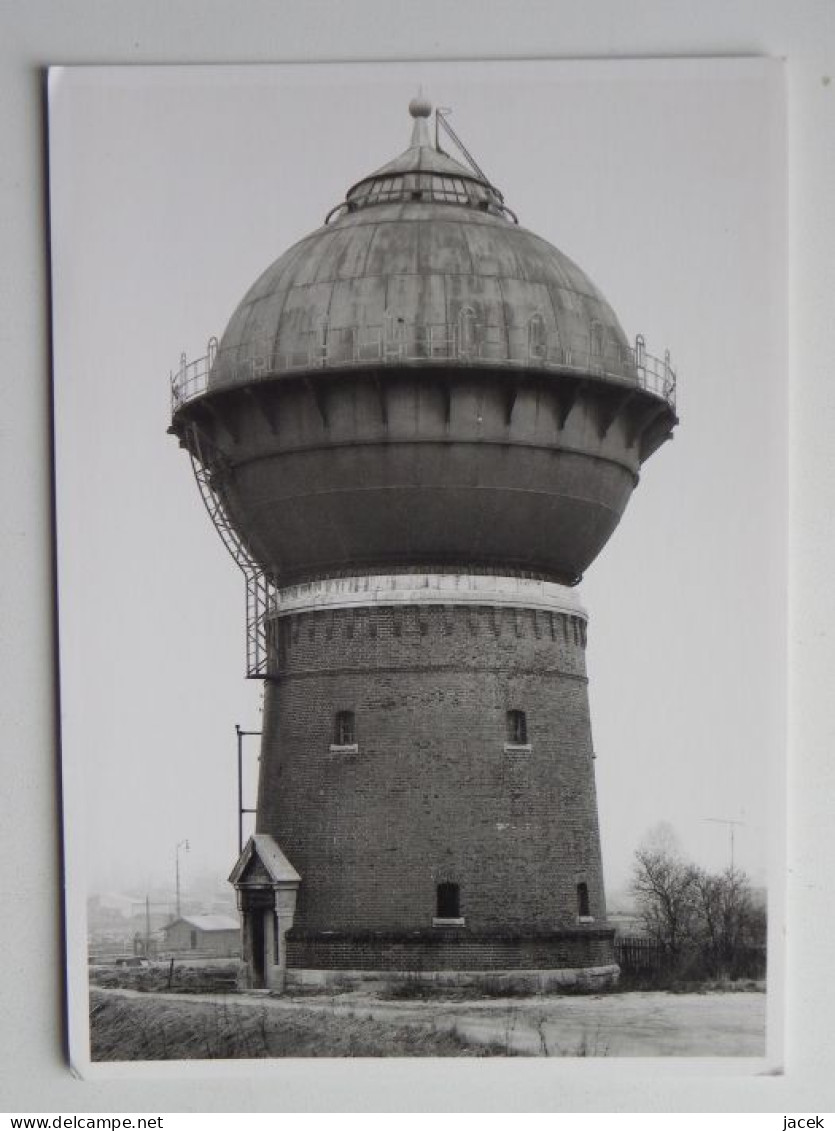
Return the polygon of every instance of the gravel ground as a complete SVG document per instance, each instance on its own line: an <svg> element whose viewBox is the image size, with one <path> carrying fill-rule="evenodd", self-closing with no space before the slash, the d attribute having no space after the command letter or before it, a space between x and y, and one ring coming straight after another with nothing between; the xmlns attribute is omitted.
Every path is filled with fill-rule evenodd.
<svg viewBox="0 0 835 1131"><path fill-rule="evenodd" d="M529 998L451 1003L384 1003L393 1005L400 1020L419 1020L428 1012L433 1013L436 1026L442 1018L467 1039L505 1041L519 1053L564 1056L760 1056L765 1054L765 994L755 993L668 994L654 991L603 995Z"/></svg>

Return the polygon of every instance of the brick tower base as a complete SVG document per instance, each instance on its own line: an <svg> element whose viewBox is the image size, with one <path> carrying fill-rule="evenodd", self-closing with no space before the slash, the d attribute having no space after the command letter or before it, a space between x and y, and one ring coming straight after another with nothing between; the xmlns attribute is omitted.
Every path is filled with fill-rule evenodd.
<svg viewBox="0 0 835 1131"><path fill-rule="evenodd" d="M337 975L363 978L414 975L451 980L524 974L537 989L547 981L598 984L615 978L613 934L606 921L585 666L586 616L573 589L529 578L446 573L405 573L324 580L285 589L268 624L271 664L265 699L256 833L272 839L299 877L292 920L278 924L266 961L265 984ZM246 899L262 908L264 899L250 886Z"/></svg>

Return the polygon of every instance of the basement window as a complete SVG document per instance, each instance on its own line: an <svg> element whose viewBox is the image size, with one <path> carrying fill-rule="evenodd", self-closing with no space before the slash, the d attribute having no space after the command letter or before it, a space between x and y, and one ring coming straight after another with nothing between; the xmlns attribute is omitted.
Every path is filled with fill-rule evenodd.
<svg viewBox="0 0 835 1131"><path fill-rule="evenodd" d="M514 709L507 711L506 720L506 733L505 752L530 752L531 747L528 741L526 714L521 710Z"/></svg>
<svg viewBox="0 0 835 1131"><path fill-rule="evenodd" d="M458 883L445 882L437 885L436 892L436 914L432 921L434 926L457 926L465 924L460 914L460 891Z"/></svg>
<svg viewBox="0 0 835 1131"><path fill-rule="evenodd" d="M345 710L336 713L334 724L334 738L330 748L334 752L355 752L358 748L356 733L355 715L353 711Z"/></svg>
<svg viewBox="0 0 835 1131"><path fill-rule="evenodd" d="M582 922L590 922L594 921L590 913L590 906L588 886L585 882L579 882L576 889L577 893L578 921Z"/></svg>

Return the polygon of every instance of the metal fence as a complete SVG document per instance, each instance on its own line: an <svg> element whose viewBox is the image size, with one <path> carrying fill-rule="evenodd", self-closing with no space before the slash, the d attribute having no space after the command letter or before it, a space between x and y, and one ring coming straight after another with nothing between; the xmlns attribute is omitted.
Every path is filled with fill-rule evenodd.
<svg viewBox="0 0 835 1131"><path fill-rule="evenodd" d="M638 975L671 975L698 980L718 976L721 972L725 977L758 979L765 976L767 961L765 944L739 943L728 953L720 955L692 942L673 954L658 940L641 936L623 936L615 939L616 960L623 973Z"/></svg>
<svg viewBox="0 0 835 1131"><path fill-rule="evenodd" d="M382 324L333 327L323 317L315 328L297 336L298 346L284 351L275 337L219 350L216 337L209 340L207 354L191 361L182 353L178 370L170 375L172 414L189 401L208 392L210 379L217 388L256 381L278 374L335 368L416 364L436 364L514 366L597 376L628 387L636 381L641 389L664 400L674 410L676 401L676 375L667 352L662 360L646 352L643 336L637 336L634 347L624 347L610 337L600 324L592 323L588 337L569 339L548 330L541 315L535 314L524 327L510 327L477 322L468 307L454 323L416 323L388 317Z"/></svg>
<svg viewBox="0 0 835 1131"><path fill-rule="evenodd" d="M662 970L665 966L667 961L664 949L658 941L650 938L639 936L623 936L615 939L616 961L622 970L634 973L642 973Z"/></svg>

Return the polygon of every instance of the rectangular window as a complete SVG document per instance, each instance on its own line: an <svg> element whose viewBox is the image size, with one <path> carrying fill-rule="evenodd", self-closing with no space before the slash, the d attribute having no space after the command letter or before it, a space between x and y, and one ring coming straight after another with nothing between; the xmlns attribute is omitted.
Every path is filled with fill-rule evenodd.
<svg viewBox="0 0 835 1131"><path fill-rule="evenodd" d="M527 728L525 712L520 710L509 710L507 713L507 743L511 745L527 745Z"/></svg>
<svg viewBox="0 0 835 1131"><path fill-rule="evenodd" d="M458 919L460 915L460 902L459 885L447 882L436 885L436 918L441 919Z"/></svg>
<svg viewBox="0 0 835 1131"><path fill-rule="evenodd" d="M588 885L584 882L577 883L577 895L578 915L581 920L590 918L590 907Z"/></svg>
<svg viewBox="0 0 835 1131"><path fill-rule="evenodd" d="M355 716L353 711L340 711L336 713L334 741L336 745L343 746L347 746L356 744L356 737Z"/></svg>

